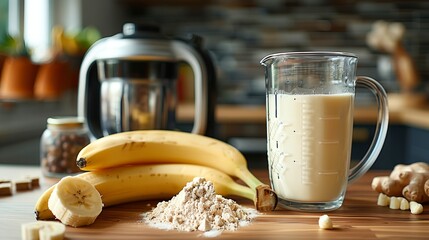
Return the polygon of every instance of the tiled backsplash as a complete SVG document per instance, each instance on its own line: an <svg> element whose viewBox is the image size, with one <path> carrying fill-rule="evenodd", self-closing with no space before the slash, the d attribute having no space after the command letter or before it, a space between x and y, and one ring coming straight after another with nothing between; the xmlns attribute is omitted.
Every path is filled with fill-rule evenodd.
<svg viewBox="0 0 429 240"><path fill-rule="evenodd" d="M204 2L198 1L144 1L122 0L121 2L128 5L133 21L160 24L166 34L182 36L191 33L203 36L205 40L205 46L211 50L219 68L218 86L219 90L218 102L264 103L264 89L263 70L259 63L260 59L267 54L280 51L329 50L353 52L359 57L359 65L358 74L371 76L378 79L388 91L398 91L393 73L380 71L379 65L389 60L384 54L370 49L366 43L366 36L375 21L380 20L403 23L407 30L404 42L406 48L417 63L423 79L429 79L429 71L426 67L429 63L429 2L414 0L406 1L386 0L382 1L328 0L307 0L243 1L245 0L225 1L221 0Z"/></svg>

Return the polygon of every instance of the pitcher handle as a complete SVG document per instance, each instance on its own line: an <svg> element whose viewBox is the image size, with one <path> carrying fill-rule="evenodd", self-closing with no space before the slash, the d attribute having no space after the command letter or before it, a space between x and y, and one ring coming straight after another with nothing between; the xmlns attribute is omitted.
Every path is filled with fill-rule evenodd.
<svg viewBox="0 0 429 240"><path fill-rule="evenodd" d="M356 85L365 87L371 90L371 92L375 95L378 107L378 114L376 128L373 140L368 150L361 161L360 161L350 170L348 179L349 183L355 181L368 171L374 163L379 155L386 137L389 119L388 106L387 96L385 91L383 87L375 80L369 77L361 76L357 76Z"/></svg>
<svg viewBox="0 0 429 240"><path fill-rule="evenodd" d="M197 134L204 135L207 127L207 118L208 92L207 87L208 83L208 78L204 60L202 58L197 51L188 44L182 41L177 40L173 42L173 49L178 59L182 60L188 63L191 67L193 71L194 75L195 101L194 122L193 127L191 133Z"/></svg>

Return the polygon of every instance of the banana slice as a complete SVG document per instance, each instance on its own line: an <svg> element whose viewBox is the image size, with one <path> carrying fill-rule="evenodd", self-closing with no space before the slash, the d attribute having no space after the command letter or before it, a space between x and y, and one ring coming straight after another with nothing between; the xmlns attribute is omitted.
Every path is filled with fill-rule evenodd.
<svg viewBox="0 0 429 240"><path fill-rule="evenodd" d="M87 181L77 177L66 176L60 180L55 187L48 201L48 208L52 211L53 215L63 223L70 226L77 227L92 224L101 212L103 206L100 194L92 184Z"/></svg>
<svg viewBox="0 0 429 240"><path fill-rule="evenodd" d="M52 221L39 221L35 222L26 223L21 225L22 240L63 240L65 232L66 229L64 224L58 222Z"/></svg>

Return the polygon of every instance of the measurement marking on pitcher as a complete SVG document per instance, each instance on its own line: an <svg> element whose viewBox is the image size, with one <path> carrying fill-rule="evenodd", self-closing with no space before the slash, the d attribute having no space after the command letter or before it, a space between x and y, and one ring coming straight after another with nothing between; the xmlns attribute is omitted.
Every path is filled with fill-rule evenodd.
<svg viewBox="0 0 429 240"><path fill-rule="evenodd" d="M301 157L302 161L301 172L301 180L302 184L307 184L305 185L313 184L312 177L312 173L314 170L313 164L316 164L311 160L314 158L315 140L315 136L313 136L314 131L314 127L312 123L315 116L315 112L310 102L304 99L302 102L301 118L302 126L301 125L302 130L301 143Z"/></svg>
<svg viewBox="0 0 429 240"><path fill-rule="evenodd" d="M311 173L315 170L312 168L306 167L302 167L302 173L301 180L302 184L313 184L313 182L311 176L312 174ZM306 173L308 174L303 174Z"/></svg>

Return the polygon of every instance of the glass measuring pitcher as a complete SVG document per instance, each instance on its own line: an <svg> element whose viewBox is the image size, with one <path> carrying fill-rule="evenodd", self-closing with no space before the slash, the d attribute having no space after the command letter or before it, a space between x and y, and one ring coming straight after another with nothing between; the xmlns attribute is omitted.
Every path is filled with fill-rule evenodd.
<svg viewBox="0 0 429 240"><path fill-rule="evenodd" d="M388 124L388 110L386 93L381 85L373 79L368 77L356 76L357 57L351 53L333 52L290 52L269 55L261 60L261 64L265 66L266 88L267 132L267 141L269 174L272 187L279 197L279 204L286 208L304 211L328 211L337 209L342 205L345 195L347 184L355 180L367 172L376 160L382 148L386 136ZM355 85L367 87L375 95L378 106L378 120L374 138L367 153L357 165L350 169L350 161L352 141L353 120Z"/></svg>

